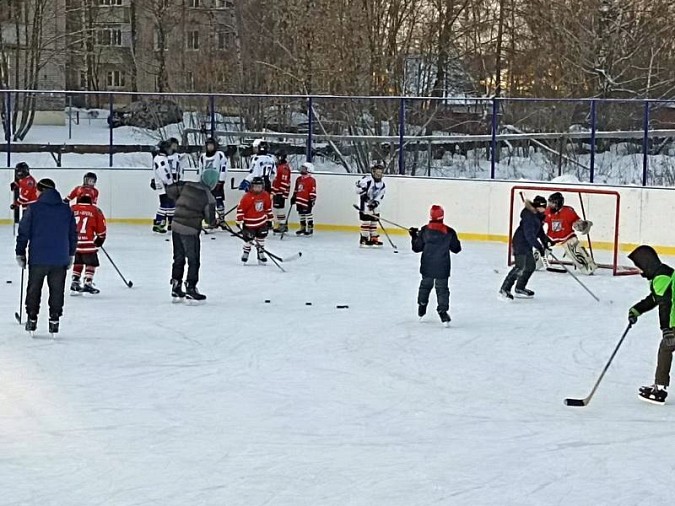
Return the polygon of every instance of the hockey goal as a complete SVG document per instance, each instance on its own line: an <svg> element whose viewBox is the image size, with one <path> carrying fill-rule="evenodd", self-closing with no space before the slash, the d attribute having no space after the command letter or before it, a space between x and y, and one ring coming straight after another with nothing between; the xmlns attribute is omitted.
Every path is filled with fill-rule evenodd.
<svg viewBox="0 0 675 506"><path fill-rule="evenodd" d="M614 275L626 275L639 274L637 269L619 264L619 252L621 248L620 237L620 194L615 191L592 188L559 187L549 186L513 186L510 193L510 208L509 237L512 237L515 230L519 223L519 216L522 209L524 199L532 200L536 195L540 195L547 199L551 193L558 192L562 193L566 205L573 207L577 213L582 219L592 221L593 225L588 235L576 234L580 242L587 250L600 268L610 269ZM509 239L508 252L508 262L510 266L513 262L512 245ZM556 252L556 256L563 264L572 265L562 257L562 252Z"/></svg>

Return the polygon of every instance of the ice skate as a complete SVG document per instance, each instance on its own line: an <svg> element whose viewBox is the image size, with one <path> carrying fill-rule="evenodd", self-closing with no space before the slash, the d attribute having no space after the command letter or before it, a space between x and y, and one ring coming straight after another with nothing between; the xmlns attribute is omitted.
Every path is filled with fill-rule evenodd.
<svg viewBox="0 0 675 506"><path fill-rule="evenodd" d="M296 230L296 235L298 236L302 236L306 234L306 229L304 225L302 225L300 229L297 232Z"/></svg>
<svg viewBox="0 0 675 506"><path fill-rule="evenodd" d="M442 323L445 327L448 327L451 320L451 319L447 311L439 311L438 313Z"/></svg>
<svg viewBox="0 0 675 506"><path fill-rule="evenodd" d="M168 231L166 229L164 223L155 223L152 229L153 233L164 234Z"/></svg>
<svg viewBox="0 0 675 506"><path fill-rule="evenodd" d="M186 295L182 288L182 282L179 280L171 279L172 290L171 295L174 302L178 302L183 301Z"/></svg>
<svg viewBox="0 0 675 506"><path fill-rule="evenodd" d="M425 304L418 304L418 309L417 313L420 320L425 316L427 309L427 305Z"/></svg>
<svg viewBox="0 0 675 506"><path fill-rule="evenodd" d="M56 334L60 333L59 332L59 320L57 319L50 319L49 322L49 332L52 338L55 338Z"/></svg>
<svg viewBox="0 0 675 506"><path fill-rule="evenodd" d="M658 405L664 405L668 393L665 388L660 388L659 385L654 384L649 386L644 386L639 389L639 397L646 402Z"/></svg>
<svg viewBox="0 0 675 506"><path fill-rule="evenodd" d="M29 317L26 322L25 325L25 329L29 334L32 337L34 337L35 332L37 328L37 318L31 318Z"/></svg>
<svg viewBox="0 0 675 506"><path fill-rule="evenodd" d="M518 298L533 298L535 293L534 291L525 288L519 289L521 288L515 288L515 293Z"/></svg>
<svg viewBox="0 0 675 506"><path fill-rule="evenodd" d="M380 241L379 236L371 236L370 240L371 246L376 247L381 247L383 246L383 242Z"/></svg>
<svg viewBox="0 0 675 506"><path fill-rule="evenodd" d="M508 290L501 288L499 292L499 297L504 300L513 300L514 298L513 294Z"/></svg>
<svg viewBox="0 0 675 506"><path fill-rule="evenodd" d="M244 251L242 255L241 260L243 263L247 263L249 258L250 252L248 251Z"/></svg>
<svg viewBox="0 0 675 506"><path fill-rule="evenodd" d="M197 288L195 284L187 284L186 287L185 296L188 301L193 301L200 302L205 300L206 296L200 293Z"/></svg>
<svg viewBox="0 0 675 506"><path fill-rule="evenodd" d="M258 249L257 252L257 259L259 264L261 264L265 265L267 262L267 257L265 253L262 249Z"/></svg>
<svg viewBox="0 0 675 506"><path fill-rule="evenodd" d="M360 236L360 240L359 244L361 248L367 248L372 246L372 244L369 238L362 236Z"/></svg>
<svg viewBox="0 0 675 506"><path fill-rule="evenodd" d="M81 291L82 291L82 287L78 278L77 280L73 280L71 283L70 290L70 294L71 296L80 295Z"/></svg>
<svg viewBox="0 0 675 506"><path fill-rule="evenodd" d="M81 289L81 293L95 294L99 294L100 290L95 287L91 281L86 281L88 282L85 282Z"/></svg>

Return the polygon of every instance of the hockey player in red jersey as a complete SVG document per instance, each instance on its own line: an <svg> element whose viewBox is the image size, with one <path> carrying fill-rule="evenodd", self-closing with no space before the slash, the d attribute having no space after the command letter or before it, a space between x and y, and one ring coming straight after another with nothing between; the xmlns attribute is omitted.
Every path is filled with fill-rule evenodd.
<svg viewBox="0 0 675 506"><path fill-rule="evenodd" d="M590 231L593 222L581 219L572 207L564 205L564 197L559 191L549 195L545 218L545 222L547 226L547 235L554 245L561 245L564 249L566 254L580 272L590 275L597 269L597 265L584 247L580 245L576 233L584 235Z"/></svg>
<svg viewBox="0 0 675 506"><path fill-rule="evenodd" d="M78 237L77 247L73 269L71 288L71 295L82 293L98 294L100 290L93 286L93 279L96 267L100 266L98 256L98 248L102 246L106 238L106 221L103 213L92 201L90 195L82 194L77 199L77 203L72 207L76 222ZM81 279L84 271L84 284L81 284Z"/></svg>
<svg viewBox="0 0 675 506"><path fill-rule="evenodd" d="M277 154L277 169L275 177L271 187L271 194L276 222L276 226L273 230L274 234L287 232L286 216L285 205L290 193L291 179L291 168L287 160L287 154L282 151Z"/></svg>
<svg viewBox="0 0 675 506"><path fill-rule="evenodd" d="M293 195L291 199L291 205L295 204L300 218L300 224L301 228L295 234L309 236L313 235L314 224L312 211L316 201L316 180L311 174L313 171L313 164L309 162L304 162L300 167L301 174L296 181Z"/></svg>
<svg viewBox="0 0 675 506"><path fill-rule="evenodd" d="M24 209L29 205L36 201L38 197L37 190L37 184L34 178L30 174L30 169L27 163L21 162L16 165L15 170L14 181L9 185L12 192L17 191L18 195L15 201L10 205L10 209L22 208Z"/></svg>
<svg viewBox="0 0 675 506"><path fill-rule="evenodd" d="M97 178L96 174L92 172L88 172L83 177L83 184L74 188L64 200L64 202L69 203L73 201L77 202L80 196L88 195L89 196L93 205L97 205L99 193L98 189L95 186L97 182Z"/></svg>
<svg viewBox="0 0 675 506"><path fill-rule="evenodd" d="M263 264L267 262L267 258L263 250L265 240L272 226L273 215L272 210L272 204L270 194L264 191L264 180L260 177L256 177L252 179L250 191L244 194L237 208L236 220L245 241L243 248L242 262L247 263L251 249L255 241L258 261Z"/></svg>

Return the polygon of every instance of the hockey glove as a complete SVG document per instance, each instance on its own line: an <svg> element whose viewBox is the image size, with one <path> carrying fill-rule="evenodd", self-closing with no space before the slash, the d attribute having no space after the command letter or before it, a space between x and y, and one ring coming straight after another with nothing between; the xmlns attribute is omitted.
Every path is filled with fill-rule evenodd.
<svg viewBox="0 0 675 506"><path fill-rule="evenodd" d="M248 180L244 179L240 184L238 188L239 190L248 191L250 187L250 183Z"/></svg>
<svg viewBox="0 0 675 506"><path fill-rule="evenodd" d="M628 320L631 325L632 325L636 324L640 315L639 311L637 310L633 307L632 306L629 310L628 315Z"/></svg>
<svg viewBox="0 0 675 506"><path fill-rule="evenodd" d="M105 237L98 236L94 241L94 243L96 247L102 247L105 241Z"/></svg>
<svg viewBox="0 0 675 506"><path fill-rule="evenodd" d="M378 207L379 203L379 202L375 200L372 200L368 202L367 206L369 210L373 211Z"/></svg>
<svg viewBox="0 0 675 506"><path fill-rule="evenodd" d="M291 197L290 202L291 205L295 205L296 203L296 196L294 193Z"/></svg>
<svg viewBox="0 0 675 506"><path fill-rule="evenodd" d="M416 238L419 232L419 229L415 227L412 227L408 229L409 234L412 238Z"/></svg>
<svg viewBox="0 0 675 506"><path fill-rule="evenodd" d="M675 332L672 328L662 329L662 345L666 347L675 347Z"/></svg>
<svg viewBox="0 0 675 506"><path fill-rule="evenodd" d="M18 187L16 183L15 182L11 182L10 185L10 189L11 191L15 191Z"/></svg>
<svg viewBox="0 0 675 506"><path fill-rule="evenodd" d="M24 255L17 255L16 257L16 261L20 268L24 269L26 268L26 256Z"/></svg>
<svg viewBox="0 0 675 506"><path fill-rule="evenodd" d="M155 179L151 179L150 184L150 186L152 190L156 190L157 188L156 184Z"/></svg>

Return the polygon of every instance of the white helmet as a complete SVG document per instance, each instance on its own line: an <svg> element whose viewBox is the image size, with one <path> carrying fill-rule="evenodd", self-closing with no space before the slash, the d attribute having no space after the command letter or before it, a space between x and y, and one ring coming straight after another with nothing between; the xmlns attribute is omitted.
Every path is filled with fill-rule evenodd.
<svg viewBox="0 0 675 506"><path fill-rule="evenodd" d="M314 167L312 163L310 162L303 162L300 167L300 170L302 173L305 168L307 173L312 173L314 172Z"/></svg>

